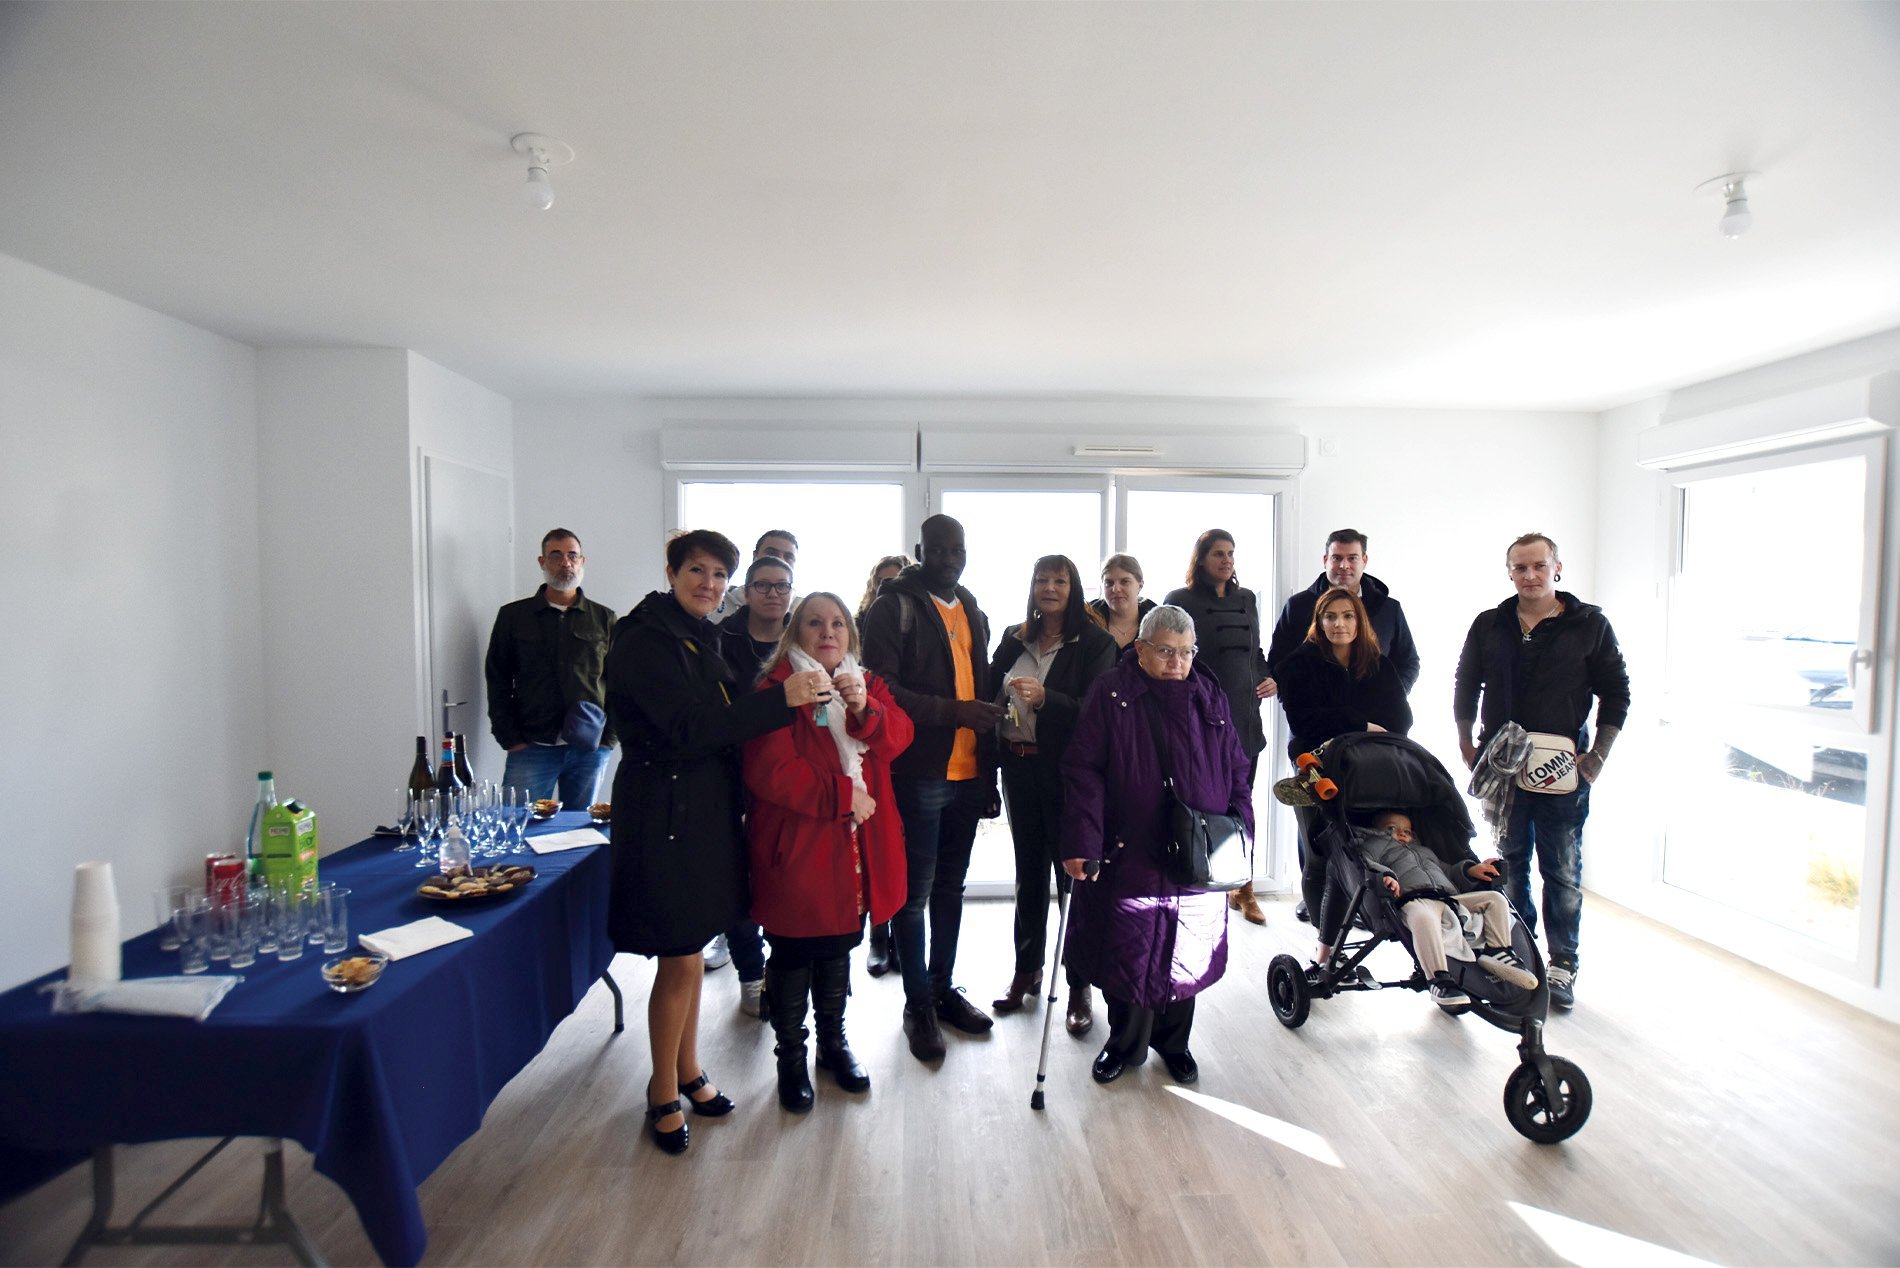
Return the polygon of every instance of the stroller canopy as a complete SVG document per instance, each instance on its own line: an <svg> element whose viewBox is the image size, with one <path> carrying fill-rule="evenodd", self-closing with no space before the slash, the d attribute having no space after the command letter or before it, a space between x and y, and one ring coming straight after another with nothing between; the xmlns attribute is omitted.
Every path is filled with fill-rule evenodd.
<svg viewBox="0 0 1900 1268"><path fill-rule="evenodd" d="M1459 842L1469 842L1475 831L1460 789L1442 764L1426 749L1405 737L1381 732L1348 732L1330 741L1320 754L1322 771L1339 786L1339 799L1349 814L1359 818L1386 811L1402 811L1418 819L1422 813L1438 833L1454 834Z"/></svg>

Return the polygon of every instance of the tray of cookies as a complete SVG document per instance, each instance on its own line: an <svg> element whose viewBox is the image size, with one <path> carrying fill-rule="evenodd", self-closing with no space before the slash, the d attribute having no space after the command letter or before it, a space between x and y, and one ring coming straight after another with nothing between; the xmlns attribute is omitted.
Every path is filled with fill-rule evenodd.
<svg viewBox="0 0 1900 1268"><path fill-rule="evenodd" d="M464 903L484 901L502 897L526 887L537 875L532 867L517 865L498 865L493 867L476 867L467 872L450 875L435 874L427 877L416 890L417 895L425 900L440 903Z"/></svg>

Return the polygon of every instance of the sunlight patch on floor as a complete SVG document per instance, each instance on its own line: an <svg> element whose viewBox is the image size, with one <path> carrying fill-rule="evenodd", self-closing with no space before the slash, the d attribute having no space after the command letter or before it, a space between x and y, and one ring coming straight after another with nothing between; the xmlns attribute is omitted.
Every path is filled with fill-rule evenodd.
<svg viewBox="0 0 1900 1268"><path fill-rule="evenodd" d="M1520 1203L1506 1203L1556 1255L1582 1268L1713 1268L1711 1262L1626 1235Z"/></svg>
<svg viewBox="0 0 1900 1268"><path fill-rule="evenodd" d="M1309 1130L1245 1107L1176 1086L1168 1086L1167 1091L1278 1144L1331 1167L1343 1168L1343 1162L1324 1137Z"/></svg>

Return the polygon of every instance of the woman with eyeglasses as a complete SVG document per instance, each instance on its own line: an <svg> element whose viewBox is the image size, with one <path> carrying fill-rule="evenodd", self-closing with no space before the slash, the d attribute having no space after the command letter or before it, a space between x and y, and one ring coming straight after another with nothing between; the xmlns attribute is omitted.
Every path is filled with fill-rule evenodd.
<svg viewBox="0 0 1900 1268"><path fill-rule="evenodd" d="M1052 876L1063 894L1071 884L1061 869L1060 839L1065 803L1060 766L1088 687L1115 664L1118 654L1113 639L1087 615L1079 572L1068 556L1048 555L1034 562L1025 622L1005 631L992 658L990 680L1000 685L995 702L1005 707L1005 718L998 724L1001 776L1015 853L1014 973L1004 995L992 1003L998 1013L1018 1011L1041 990ZM1092 991L1086 980L1070 972L1065 1024L1071 1035L1083 1035L1093 1027Z"/></svg>
<svg viewBox="0 0 1900 1268"><path fill-rule="evenodd" d="M746 570L740 604L719 623L722 650L744 687L749 688L758 678L761 667L775 653L783 633L792 603L793 577L791 567L781 559L769 555L754 559Z"/></svg>
<svg viewBox="0 0 1900 1268"><path fill-rule="evenodd" d="M1258 702L1274 690L1263 652L1258 601L1254 592L1238 585L1235 540L1226 530L1215 528L1203 532L1196 541L1187 574L1187 586L1170 592L1164 602L1186 610L1194 621L1201 662L1223 686L1249 764L1248 777L1250 786L1266 739ZM1251 883L1229 894L1229 903L1252 923L1265 924Z"/></svg>
<svg viewBox="0 0 1900 1268"><path fill-rule="evenodd" d="M1156 1051L1175 1082L1190 1084L1198 1080L1198 1064L1189 1047L1196 998L1224 974L1227 960L1225 894L1176 886L1163 872L1160 850L1170 837L1169 776L1176 796L1193 809L1238 815L1251 835L1253 819L1248 760L1219 681L1197 660L1194 619L1180 607L1163 605L1144 616L1136 641L1115 666L1096 680L1083 703L1063 765L1066 795L1062 853L1064 872L1076 880L1065 957L1069 969L1103 990L1110 1033L1091 1070L1096 1082L1109 1083ZM1156 742L1157 728L1166 741L1166 763Z"/></svg>
<svg viewBox="0 0 1900 1268"><path fill-rule="evenodd" d="M1289 756L1296 757L1339 735L1351 732L1382 731L1405 735L1414 723L1403 682L1394 664L1383 654L1362 600L1348 590L1334 586L1319 597L1305 640L1283 660L1276 680L1278 693L1290 730ZM1315 845L1316 834L1312 811L1299 806L1302 833L1307 842L1302 878L1303 899L1319 933L1318 961L1327 961L1337 940L1340 913L1326 909L1326 857Z"/></svg>

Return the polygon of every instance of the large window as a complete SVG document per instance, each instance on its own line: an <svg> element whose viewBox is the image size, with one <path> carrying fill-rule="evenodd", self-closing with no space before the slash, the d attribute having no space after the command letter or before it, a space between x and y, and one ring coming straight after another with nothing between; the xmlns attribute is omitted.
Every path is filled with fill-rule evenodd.
<svg viewBox="0 0 1900 1268"><path fill-rule="evenodd" d="M1755 922L1796 934L1831 956L1859 960L1863 942L1863 882L1870 876L1878 832L1867 814L1870 761L1884 767L1888 739L1873 726L1871 656L1877 594L1882 444L1870 442L1724 466L1678 477L1678 535L1671 601L1663 736L1664 768L1648 773L1664 823L1663 881Z"/></svg>
<svg viewBox="0 0 1900 1268"><path fill-rule="evenodd" d="M910 541L904 521L905 487L901 482L748 481L729 482L681 480L678 491L679 527L713 528L729 536L741 549L740 575L732 579L739 585L756 539L771 528L791 531L799 542L794 576L798 593L827 591L838 594L855 609L873 564L884 555L907 552Z"/></svg>

